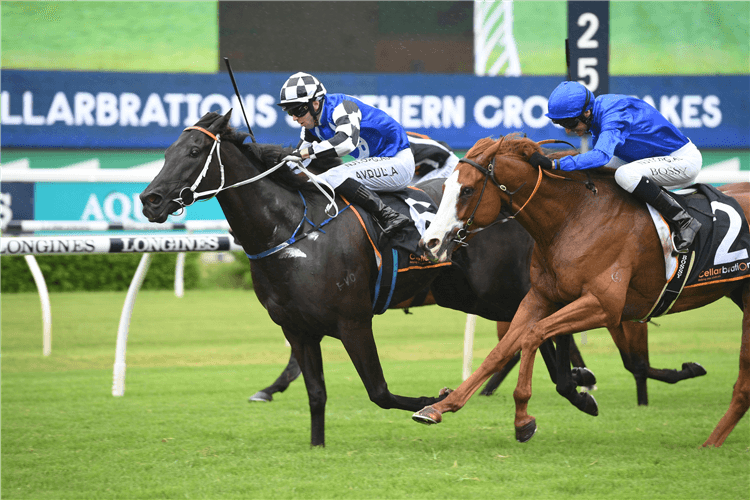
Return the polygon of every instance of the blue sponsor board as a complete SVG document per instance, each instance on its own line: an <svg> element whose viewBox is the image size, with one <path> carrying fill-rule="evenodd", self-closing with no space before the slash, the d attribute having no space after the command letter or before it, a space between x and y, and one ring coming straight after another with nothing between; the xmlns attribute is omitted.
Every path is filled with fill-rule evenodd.
<svg viewBox="0 0 750 500"><path fill-rule="evenodd" d="M234 107L232 125L246 128L228 75L28 71L4 70L2 74L2 147L25 148L165 148L175 141L184 127L192 125L207 111L225 112ZM536 140L551 138L571 140L562 129L551 124L545 116L548 95L562 79L555 77L477 77L469 75L399 74L322 74L317 74L329 91L350 94L387 111L406 128L447 142L457 149L468 149L480 138L521 131ZM747 75L734 76L610 77L610 92L637 96L654 105L701 148L750 148L750 87ZM296 145L300 129L274 104L288 73L238 73L236 77L251 126L259 142Z"/></svg>

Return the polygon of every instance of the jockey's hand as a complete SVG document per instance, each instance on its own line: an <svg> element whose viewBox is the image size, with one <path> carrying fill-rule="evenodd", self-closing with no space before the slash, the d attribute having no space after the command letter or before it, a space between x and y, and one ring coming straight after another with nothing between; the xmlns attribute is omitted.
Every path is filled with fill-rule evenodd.
<svg viewBox="0 0 750 500"><path fill-rule="evenodd" d="M291 154L283 158L282 161L298 163L301 163L303 159L300 151L296 149L291 153Z"/></svg>
<svg viewBox="0 0 750 500"><path fill-rule="evenodd" d="M547 169L555 169L554 161L541 154L537 152L534 152L529 159L529 163L534 167L541 167Z"/></svg>

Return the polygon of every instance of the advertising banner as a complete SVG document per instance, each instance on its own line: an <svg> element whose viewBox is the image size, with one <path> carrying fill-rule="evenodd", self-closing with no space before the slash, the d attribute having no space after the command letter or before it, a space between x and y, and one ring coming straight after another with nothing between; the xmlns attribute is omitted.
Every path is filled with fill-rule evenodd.
<svg viewBox="0 0 750 500"><path fill-rule="evenodd" d="M246 129L228 74L170 74L3 70L1 78L2 148L117 148L164 149L174 142L185 127L192 125L207 111L225 112L233 108L232 125ZM536 140L552 138L566 139L577 146L581 140L569 137L545 117L548 95L563 78L542 76L512 77L478 77L470 75L341 73L329 74L316 74L330 92L345 93L385 110L406 128L447 142L457 149L467 149L482 137L495 137L519 131ZM610 77L610 92L638 96L656 107L700 148L750 149L750 87L746 76ZM280 87L289 75L285 73L238 73L236 77L249 122L259 142L294 146L298 143L299 127L276 106Z"/></svg>

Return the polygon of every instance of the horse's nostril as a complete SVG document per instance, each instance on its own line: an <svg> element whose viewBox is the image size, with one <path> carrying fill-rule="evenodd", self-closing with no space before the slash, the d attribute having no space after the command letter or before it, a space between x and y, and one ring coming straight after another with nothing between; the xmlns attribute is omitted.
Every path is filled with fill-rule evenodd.
<svg viewBox="0 0 750 500"><path fill-rule="evenodd" d="M158 205L161 200L161 196L158 195L158 194L152 193L145 196L142 201L152 205Z"/></svg>
<svg viewBox="0 0 750 500"><path fill-rule="evenodd" d="M433 238L427 242L427 248L432 250L433 249L437 246L439 245L439 239L435 238Z"/></svg>

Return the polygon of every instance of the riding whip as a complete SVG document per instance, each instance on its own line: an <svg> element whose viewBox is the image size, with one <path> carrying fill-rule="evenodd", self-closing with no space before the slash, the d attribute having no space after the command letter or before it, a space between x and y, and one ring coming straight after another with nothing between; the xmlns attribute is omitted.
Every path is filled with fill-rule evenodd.
<svg viewBox="0 0 750 500"><path fill-rule="evenodd" d="M248 128L249 133L253 143L257 142L255 138L247 117L245 111L242 98L239 92L228 58L224 56L224 60L230 77L237 97L239 102L242 113Z"/></svg>

